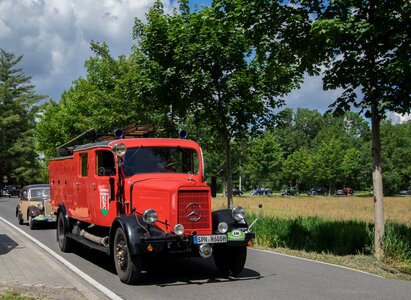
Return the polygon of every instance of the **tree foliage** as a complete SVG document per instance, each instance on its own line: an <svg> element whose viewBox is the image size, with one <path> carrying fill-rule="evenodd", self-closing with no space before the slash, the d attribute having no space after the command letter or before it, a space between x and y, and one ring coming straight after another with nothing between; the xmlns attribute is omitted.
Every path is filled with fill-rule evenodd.
<svg viewBox="0 0 411 300"><path fill-rule="evenodd" d="M228 194L228 206L232 206L232 141L250 131L259 129L274 118L273 110L282 104L282 97L301 81L302 74L295 66L294 61L289 59L289 52L279 43L271 43L269 50L263 42L265 36L251 37L249 28L244 28L242 21L247 19L243 1L213 1L212 5L194 13L189 13L186 1L180 1L181 7L180 14L176 11L171 15L165 14L161 2L157 1L147 15L147 24L137 19L134 28L134 36L139 42L139 46L135 49L140 61L145 67L144 79L148 80L144 90L146 96L170 108L173 115L183 118L187 115L193 115L198 125L207 123L219 138L226 154L226 174ZM285 20L277 19L283 25Z"/></svg>
<svg viewBox="0 0 411 300"><path fill-rule="evenodd" d="M31 78L24 73L22 68L17 66L23 58L0 48L0 172L1 178L6 175L11 183L20 185L40 180L36 175L39 167L39 157L36 152L36 142L33 129L34 128L36 113L36 105L43 97L35 93L35 87L30 83Z"/></svg>
<svg viewBox="0 0 411 300"><path fill-rule="evenodd" d="M411 74L411 53L410 48L411 40L410 19L411 5L410 1L396 0L392 1L378 0L351 0L347 1L309 0L296 1L312 13L315 19L311 29L312 39L315 46L311 47L311 54L317 53L318 64L323 64L325 68L323 81L325 89L343 88L343 92L330 107L337 113L350 110L352 106L361 109L371 118L372 132L373 182L375 201L375 248L377 257L382 257L384 233L384 217L382 171L381 162L380 123L388 110L399 113L408 113L411 108L411 85L408 79Z"/></svg>

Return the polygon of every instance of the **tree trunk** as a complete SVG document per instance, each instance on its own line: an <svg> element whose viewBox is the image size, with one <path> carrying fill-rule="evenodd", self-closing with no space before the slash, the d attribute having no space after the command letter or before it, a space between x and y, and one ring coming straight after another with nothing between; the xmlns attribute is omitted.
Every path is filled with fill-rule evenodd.
<svg viewBox="0 0 411 300"><path fill-rule="evenodd" d="M372 176L373 174L374 209L375 207L374 236L374 240L375 256L380 260L383 256L383 244L385 231L384 220L383 186L382 178L381 159L380 125L380 118L377 107L376 105L372 105L371 109L372 117L371 121L372 131L372 147L373 169Z"/></svg>
<svg viewBox="0 0 411 300"><path fill-rule="evenodd" d="M233 188L232 173L231 158L231 154L230 139L227 134L224 138L225 149L226 155L226 166L227 186L227 208L232 208L233 204Z"/></svg>

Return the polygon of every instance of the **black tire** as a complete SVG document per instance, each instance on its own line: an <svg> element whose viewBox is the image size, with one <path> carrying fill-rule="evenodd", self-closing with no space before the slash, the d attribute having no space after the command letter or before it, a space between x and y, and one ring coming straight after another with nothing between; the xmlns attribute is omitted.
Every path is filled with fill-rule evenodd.
<svg viewBox="0 0 411 300"><path fill-rule="evenodd" d="M29 227L32 231L33 230L37 227L36 226L35 222L32 216L29 216L28 221Z"/></svg>
<svg viewBox="0 0 411 300"><path fill-rule="evenodd" d="M114 239L114 244L113 248L115 268L116 268L117 274L122 282L128 284L135 284L138 280L140 278L142 261L141 256L132 256L129 250L126 236L122 228L117 228Z"/></svg>
<svg viewBox="0 0 411 300"><path fill-rule="evenodd" d="M21 214L18 214L17 216L18 220L18 224L21 225L23 225L24 221Z"/></svg>
<svg viewBox="0 0 411 300"><path fill-rule="evenodd" d="M60 248L62 252L71 252L73 248L73 245L74 241L66 236L69 229L67 227L65 224L65 219L64 215L61 211L60 213L57 222L57 237L59 245Z"/></svg>
<svg viewBox="0 0 411 300"><path fill-rule="evenodd" d="M227 277L232 276L234 277L239 275L243 271L246 260L247 254L247 246L242 246L240 247L234 247L230 248L226 247L216 247L213 252L214 260L217 268L222 275Z"/></svg>

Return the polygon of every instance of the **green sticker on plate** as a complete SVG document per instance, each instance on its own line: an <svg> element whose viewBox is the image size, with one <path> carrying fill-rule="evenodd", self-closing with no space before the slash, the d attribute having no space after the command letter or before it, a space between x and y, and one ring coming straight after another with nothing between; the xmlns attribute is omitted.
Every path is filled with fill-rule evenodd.
<svg viewBox="0 0 411 300"><path fill-rule="evenodd" d="M228 232L227 235L228 241L244 241L245 239L245 232L243 232L239 230L233 230L232 232Z"/></svg>

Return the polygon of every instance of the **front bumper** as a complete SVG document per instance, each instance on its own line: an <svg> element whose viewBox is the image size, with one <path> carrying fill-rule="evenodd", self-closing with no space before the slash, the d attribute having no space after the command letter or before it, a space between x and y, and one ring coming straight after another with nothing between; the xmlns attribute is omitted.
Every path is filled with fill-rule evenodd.
<svg viewBox="0 0 411 300"><path fill-rule="evenodd" d="M178 254L183 254L197 256L199 246L205 243L198 243L198 236L178 236L174 234L164 234L160 236L149 236L146 234L141 237L137 248L141 254L148 253ZM224 242L208 243L213 247L240 247L249 245L249 243L255 236L254 232L246 231L241 231L240 235L237 234L233 236L232 232L225 233L226 241ZM222 233L213 233L212 235L222 236Z"/></svg>

